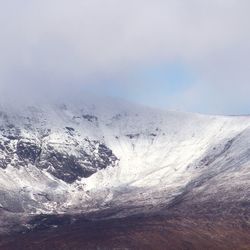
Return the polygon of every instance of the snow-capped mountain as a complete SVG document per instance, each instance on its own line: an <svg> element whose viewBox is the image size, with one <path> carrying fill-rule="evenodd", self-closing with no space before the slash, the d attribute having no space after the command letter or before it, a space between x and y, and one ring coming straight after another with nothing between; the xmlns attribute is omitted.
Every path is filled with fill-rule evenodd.
<svg viewBox="0 0 250 250"><path fill-rule="evenodd" d="M94 214L99 212L112 211L105 214L105 218L121 218L138 214L151 214L171 211L174 206L193 208L189 212L198 212L194 209L201 204L210 204L215 200L221 207L234 203L243 211L249 208L250 196L250 116L212 116L160 110L139 106L117 100L104 99L96 101L85 100L53 104L38 104L13 106L1 104L0 109L0 202L1 217L6 219L1 225L1 232L9 231L8 225L18 224L25 228L34 228L35 226L24 218L41 214Z"/></svg>

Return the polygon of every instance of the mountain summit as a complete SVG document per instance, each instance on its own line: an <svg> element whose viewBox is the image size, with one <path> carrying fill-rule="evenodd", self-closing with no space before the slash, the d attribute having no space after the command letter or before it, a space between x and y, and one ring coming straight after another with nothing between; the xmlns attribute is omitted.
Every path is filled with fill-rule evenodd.
<svg viewBox="0 0 250 250"><path fill-rule="evenodd" d="M78 227L79 236L83 227L89 223L102 223L120 220L131 225L141 217L140 222L161 224L176 223L176 227L181 225L185 228L191 228L194 224L193 234L189 232L191 245L203 249L209 246L210 237L215 237L216 244L231 236L229 227L244 239L246 246L250 246L246 236L249 232L250 190L250 116L214 116L159 110L135 105L118 100L88 101L73 103L63 103L47 105L29 105L17 107L0 106L0 212L1 217L0 230L3 239L0 243L1 249L8 249L8 244L12 242L6 235L25 233L25 235L35 235L37 242L41 231L49 245L50 240L49 236L44 236L44 230L61 237L60 228ZM217 236L207 234L203 240L194 237L196 230L209 230L210 226L219 232ZM107 243L104 239L98 243L105 249L116 246L113 238ZM185 246L185 236L178 233L180 247ZM136 247L133 237L130 242L123 242L124 247ZM157 236L147 235L148 245ZM174 235L178 230L167 229ZM17 236L17 240L23 242L24 238ZM54 249L59 249L63 245L57 244ZM85 229L91 231L92 224ZM86 242L91 245L91 241L87 237ZM70 245L68 249L79 249ZM97 231L101 235L105 233ZM158 239L160 245L162 239ZM171 238L169 248L171 250ZM211 220L215 222L210 225ZM237 244L236 240L232 245Z"/></svg>

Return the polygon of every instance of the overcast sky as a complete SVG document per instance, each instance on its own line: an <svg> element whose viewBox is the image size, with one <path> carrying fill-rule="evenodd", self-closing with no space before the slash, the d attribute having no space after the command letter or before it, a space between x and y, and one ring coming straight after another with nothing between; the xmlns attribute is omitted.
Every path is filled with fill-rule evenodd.
<svg viewBox="0 0 250 250"><path fill-rule="evenodd" d="M221 114L235 114L250 113L250 11L250 0L244 0L144 0L7 0L0 0L0 98L29 98L66 96L69 92L81 94L86 91L120 97L144 104L168 109Z"/></svg>

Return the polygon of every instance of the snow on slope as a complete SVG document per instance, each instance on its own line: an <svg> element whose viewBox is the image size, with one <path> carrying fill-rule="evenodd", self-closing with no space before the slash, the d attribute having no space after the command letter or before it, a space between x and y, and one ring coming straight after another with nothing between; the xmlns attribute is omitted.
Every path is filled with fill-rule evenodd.
<svg viewBox="0 0 250 250"><path fill-rule="evenodd" d="M250 117L232 117L210 116L177 112L170 112L138 106L121 101L104 99L92 101L79 101L74 103L43 105L34 105L27 107L12 107L2 105L0 112L1 140L5 141L7 131L11 136L16 133L24 140L32 141L36 145L42 143L42 152L48 153L48 145L63 153L64 157L74 156L84 166L86 160L82 154L83 149L90 156L88 164L105 161L106 165L91 172L90 177L79 177L66 182L60 175L53 175L50 168L38 168L36 161L20 166L14 152L7 167L0 168L0 206L9 210L15 206L14 212L40 213L85 212L113 207L137 207L149 205L153 207L162 204L168 204L194 182L204 182L217 179L216 186L220 180L219 175L225 175L221 177L223 185L228 185L235 175L245 175L250 165ZM114 160L109 162L105 157L110 155L109 149L112 150ZM9 153L5 150L0 153L0 160ZM244 185L249 187L249 179L245 178ZM104 149L104 153L98 151L101 144ZM15 137L10 143L18 143Z"/></svg>

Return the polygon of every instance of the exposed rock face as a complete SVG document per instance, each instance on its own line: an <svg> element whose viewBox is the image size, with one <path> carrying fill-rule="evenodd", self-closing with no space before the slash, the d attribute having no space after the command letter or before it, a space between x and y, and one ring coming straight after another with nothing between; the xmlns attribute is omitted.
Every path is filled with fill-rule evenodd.
<svg viewBox="0 0 250 250"><path fill-rule="evenodd" d="M37 140L22 137L19 132L18 136L11 135L7 137L2 135L4 139L0 142L0 154L2 157L0 160L0 167L5 168L10 164L18 168L22 166L33 165L40 169L43 169L57 178L70 184L79 178L90 176L99 170L107 167L108 166L115 166L119 160L107 146L99 141L94 140L92 141L85 137L82 145L72 142L66 145L62 144L56 147L48 141L41 139L35 139ZM22 131L15 128L15 131Z"/></svg>
<svg viewBox="0 0 250 250"><path fill-rule="evenodd" d="M43 169L47 169L48 172L54 176L68 183L72 183L79 178L85 177L89 177L100 169L104 169L108 166L114 166L118 163L118 159L107 146L97 141L91 141L85 138L85 144L88 147L86 148L79 146L77 156L64 152L57 151L56 149L49 145L43 146L43 150L40 155L39 159L37 162L37 167Z"/></svg>

